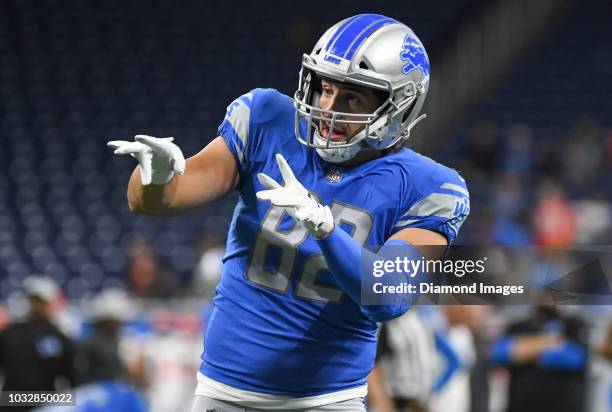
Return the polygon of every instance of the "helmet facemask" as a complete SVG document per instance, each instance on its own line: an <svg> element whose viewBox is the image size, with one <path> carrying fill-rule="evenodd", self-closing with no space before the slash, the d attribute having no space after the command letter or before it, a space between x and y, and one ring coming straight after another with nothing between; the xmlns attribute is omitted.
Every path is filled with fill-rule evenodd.
<svg viewBox="0 0 612 412"><path fill-rule="evenodd" d="M363 149L384 150L396 145L403 145L413 126L425 116L417 117L424 103L429 83L429 62L424 48L412 30L400 22L381 15L365 14L346 19L331 27L319 40L310 54L304 54L300 72L299 86L294 95L296 137L304 145L315 148L324 160L341 162L352 159ZM373 113L345 113L320 109L317 92L322 78L335 82L368 88L378 93L385 93L385 99ZM329 127L330 135L336 125L346 124L363 125L363 129L346 141L339 142L323 136L319 128L323 121Z"/></svg>
<svg viewBox="0 0 612 412"><path fill-rule="evenodd" d="M348 82L325 75L321 75L306 66L302 65L298 90L294 93L295 119L295 131L297 139L303 144L309 147L315 148L324 160L337 163L349 160L356 156L360 151L365 149L384 150L407 138L413 125L425 116L420 117L408 128L402 130L402 126L410 112L414 111L414 107L419 93L411 81L399 90L394 90L388 81L386 90L381 87L373 87L355 82ZM347 83L362 87L368 87L387 96L373 113L351 113L328 110L319 107L320 83L321 79L328 79L333 82L340 83ZM362 130L345 142L334 142L329 138L323 136L319 126L321 122L327 123L330 133L337 124L359 124L364 126ZM305 120L307 126L305 135L300 126L300 118ZM410 94L404 91L411 90Z"/></svg>

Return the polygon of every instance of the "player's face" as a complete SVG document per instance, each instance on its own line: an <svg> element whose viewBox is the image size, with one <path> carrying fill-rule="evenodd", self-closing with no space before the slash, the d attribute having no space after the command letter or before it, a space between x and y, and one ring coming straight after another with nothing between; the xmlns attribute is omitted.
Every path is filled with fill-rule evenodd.
<svg viewBox="0 0 612 412"><path fill-rule="evenodd" d="M381 102L371 89L362 87L322 80L321 85L322 89L319 101L319 107L322 109L339 112L361 114L368 114L374 112L379 106ZM329 117L330 121L320 121L319 126L321 137L330 139L335 142L344 142L348 141L359 132L364 129L365 125L357 123L336 123L332 131L330 130L331 116L323 114L324 117ZM351 116L339 116L338 119L351 121ZM355 120L363 120L363 117L359 119L355 117Z"/></svg>

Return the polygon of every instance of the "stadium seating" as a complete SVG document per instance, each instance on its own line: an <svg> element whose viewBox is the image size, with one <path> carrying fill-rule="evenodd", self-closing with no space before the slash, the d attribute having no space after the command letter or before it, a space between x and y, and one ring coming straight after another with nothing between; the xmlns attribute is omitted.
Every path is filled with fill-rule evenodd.
<svg viewBox="0 0 612 412"><path fill-rule="evenodd" d="M194 154L213 138L229 101L255 87L274 87L290 95L295 90L301 54L311 47L315 36L341 17L371 9L371 3L353 0L308 2L298 9L292 1L273 8L251 0L230 6L223 1L119 0L40 0L36 1L2 0L0 8L0 296L8 296L30 272L44 272L58 280L70 297L78 298L108 285L124 282L130 239L137 232L151 239L162 262L188 281L197 257L193 245L205 230L224 238L236 195L182 218L160 219L132 215L127 208L125 192L134 160L113 157L105 145L106 140L131 138L136 133L174 137L187 156ZM540 132L561 135L573 125L577 114L586 113L609 122L610 99L592 97L611 95L610 75L612 71L610 14L598 13L606 1L584 3L573 20L561 25L543 45L535 49L460 128L456 140L465 142L468 131L479 119L495 119L503 124L526 123ZM469 2L461 0L440 8L424 0L407 2L392 0L375 10L408 22L424 41L439 37L454 14ZM452 154L465 148L457 145L455 150L440 154L453 167Z"/></svg>

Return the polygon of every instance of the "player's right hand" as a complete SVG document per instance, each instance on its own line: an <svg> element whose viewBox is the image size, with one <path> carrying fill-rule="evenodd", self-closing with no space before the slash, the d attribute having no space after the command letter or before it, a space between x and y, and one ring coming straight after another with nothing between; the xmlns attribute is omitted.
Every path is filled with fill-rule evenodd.
<svg viewBox="0 0 612 412"><path fill-rule="evenodd" d="M172 142L174 137L160 138L144 135L136 135L134 142L118 140L108 142L107 146L114 150L114 154L121 155L129 154L138 160L140 167L142 185L163 185L169 182L176 172L180 175L184 174L185 170L185 159L180 148Z"/></svg>
<svg viewBox="0 0 612 412"><path fill-rule="evenodd" d="M310 195L308 191L298 180L295 176L291 168L283 156L279 153L276 158L279 169L284 181L285 185L283 186L267 175L262 173L258 173L258 178L261 184L268 189L255 193L258 199L264 201L270 201L274 206L285 207L288 214L298 221L302 221L307 229L316 237L320 238L329 234L334 228L333 216L329 207L322 205Z"/></svg>

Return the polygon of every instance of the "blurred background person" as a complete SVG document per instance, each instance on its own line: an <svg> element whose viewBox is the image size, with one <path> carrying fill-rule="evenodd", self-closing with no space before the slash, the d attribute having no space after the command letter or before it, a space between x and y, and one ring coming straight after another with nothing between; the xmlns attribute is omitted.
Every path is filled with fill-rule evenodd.
<svg viewBox="0 0 612 412"><path fill-rule="evenodd" d="M85 385L80 387L75 390L74 394L76 401L76 406L63 406L53 405L40 407L33 410L33 412L63 412L67 411L72 412L148 412L147 406L143 398L131 386L119 381L103 381Z"/></svg>
<svg viewBox="0 0 612 412"><path fill-rule="evenodd" d="M206 303L210 303L215 294L215 289L220 278L222 269L222 259L225 253L225 248L223 243L213 233L205 233L199 241L197 247L199 253L199 257L193 271L193 287L192 294L206 301Z"/></svg>
<svg viewBox="0 0 612 412"><path fill-rule="evenodd" d="M134 316L134 308L125 292L118 289L107 289L99 294L92 300L89 310L90 331L86 337L78 343L75 361L75 381L77 385L81 385L98 381L122 381L131 383L138 387L146 388L147 380L142 361L127 363L122 359L120 352L120 333L124 322Z"/></svg>
<svg viewBox="0 0 612 412"><path fill-rule="evenodd" d="M508 394L507 412L533 412L547 410L559 412L574 412L586 410L586 378L588 353L586 324L578 317L564 314L552 304L539 304L527 318L509 325L504 335L492 347L491 357L494 362L507 368L510 375Z"/></svg>
<svg viewBox="0 0 612 412"><path fill-rule="evenodd" d="M441 370L442 356L436 344L436 334L433 323L427 320L430 315L427 311L437 311L439 308L417 308L396 319L382 325L379 334L376 364L368 379L368 408L378 412L424 412L428 411L428 403L436 386L442 386ZM452 374L457 363L453 353L452 357L448 363L447 373Z"/></svg>
<svg viewBox="0 0 612 412"><path fill-rule="evenodd" d="M609 412L612 408L612 323L610 323L603 330L603 335L597 343L595 359L592 366L591 381L592 388L588 391L589 401L589 405L593 412ZM602 360L600 363L596 360Z"/></svg>
<svg viewBox="0 0 612 412"><path fill-rule="evenodd" d="M150 241L145 236L137 235L132 238L129 245L128 274L133 293L138 297L145 298L172 297L178 293L180 286L180 281L176 273L161 262L160 257L156 249Z"/></svg>
<svg viewBox="0 0 612 412"><path fill-rule="evenodd" d="M74 349L73 342L64 335L52 321L54 302L60 297L60 292L55 282L50 278L41 276L32 276L23 281L23 291L27 297L30 307L29 311L25 319L14 322L0 333L0 371L5 376L2 391L56 391L69 389L73 380L73 369ZM33 407L16 407L10 409L17 411L27 411Z"/></svg>
<svg viewBox="0 0 612 412"><path fill-rule="evenodd" d="M88 334L77 346L74 368L75 368L76 396L78 400L76 411L83 412L144 412L148 410L146 402L140 391L146 389L148 382L142 358L134 358L128 363L122 359L120 352L120 332L124 322L134 316L134 308L125 291L117 289L108 289L97 295L92 301L88 310L90 325L90 330Z"/></svg>
<svg viewBox="0 0 612 412"><path fill-rule="evenodd" d="M438 332L437 345L442 353L446 353L447 364L453 366L451 375L448 365L446 373L441 377L446 380L438 383L429 404L429 412L470 412L473 406L473 383L479 382L480 386L476 389L479 401L488 399L488 386L485 378L473 379L475 372L482 374L482 369L474 370L478 359L476 340L476 336L482 321L488 310L485 306L473 305L446 305L441 308L443 316L441 320L441 326Z"/></svg>
<svg viewBox="0 0 612 412"><path fill-rule="evenodd" d="M486 307L471 305L449 305L441 307L425 306L416 307L403 316L381 326L377 363L368 381L369 389L368 403L376 412L418 412L451 411L466 412L470 411L472 394L470 380L471 370L476 361L476 350L473 337L487 311ZM478 389L480 399L487 399L488 387L482 384Z"/></svg>

